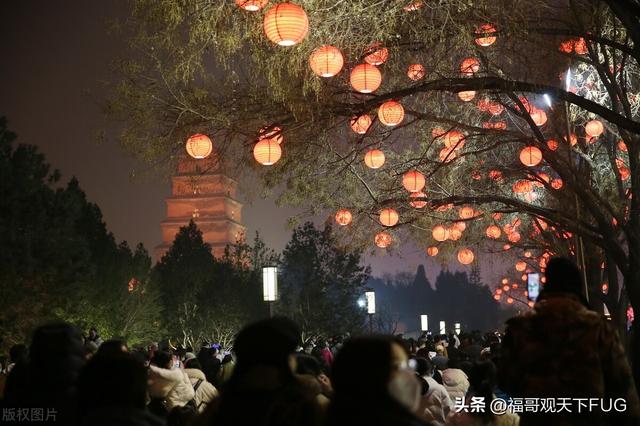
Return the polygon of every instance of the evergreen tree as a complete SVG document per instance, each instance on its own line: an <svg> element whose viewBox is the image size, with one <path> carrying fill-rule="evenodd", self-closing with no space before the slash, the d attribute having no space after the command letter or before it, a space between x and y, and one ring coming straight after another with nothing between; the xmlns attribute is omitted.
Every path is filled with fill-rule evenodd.
<svg viewBox="0 0 640 426"><path fill-rule="evenodd" d="M308 222L294 230L292 236L283 253L281 266L282 270L280 277L280 298L279 311L291 317L299 323L307 333L337 333L358 330L363 325L364 313L357 305L357 301L364 291L364 286L371 269L360 265L361 253L357 251L350 251L339 245L332 232L332 227L327 224L323 230L317 229L312 223Z"/></svg>

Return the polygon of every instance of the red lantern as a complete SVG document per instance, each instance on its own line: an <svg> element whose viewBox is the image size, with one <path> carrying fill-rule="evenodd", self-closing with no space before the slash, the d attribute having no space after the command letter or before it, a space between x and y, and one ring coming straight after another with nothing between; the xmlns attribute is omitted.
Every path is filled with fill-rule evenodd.
<svg viewBox="0 0 640 426"><path fill-rule="evenodd" d="M383 152L377 149L368 151L365 155L364 161L367 166L372 169L377 169L383 166L385 161L385 156Z"/></svg>
<svg viewBox="0 0 640 426"><path fill-rule="evenodd" d="M579 55L583 55L588 53L588 48L586 42L584 38L580 38L576 40L575 40L573 44L573 46L575 53Z"/></svg>
<svg viewBox="0 0 640 426"><path fill-rule="evenodd" d="M618 150L625 152L629 151L628 150L626 145L624 141L620 140L619 142L618 140L617 146Z"/></svg>
<svg viewBox="0 0 640 426"><path fill-rule="evenodd" d="M355 133L360 134L366 134L370 127L372 123L371 117L367 113L359 116L351 118L350 123L351 128Z"/></svg>
<svg viewBox="0 0 640 426"><path fill-rule="evenodd" d="M507 298L507 303L512 304L514 301L514 299L510 297Z"/></svg>
<svg viewBox="0 0 640 426"><path fill-rule="evenodd" d="M439 252L439 250L438 248L434 246L429 246L426 251L428 255L432 257L436 256Z"/></svg>
<svg viewBox="0 0 640 426"><path fill-rule="evenodd" d="M366 63L376 66L383 64L388 58L388 49L384 47L380 47L382 43L378 42L371 45L367 50L365 58L364 57Z"/></svg>
<svg viewBox="0 0 640 426"><path fill-rule="evenodd" d="M465 138L464 134L459 131L455 130L451 130L445 134L444 141L445 147L458 149L463 147Z"/></svg>
<svg viewBox="0 0 640 426"><path fill-rule="evenodd" d="M529 146L522 149L520 153L520 159L521 163L528 167L533 167L538 165L542 160L542 152L537 147Z"/></svg>
<svg viewBox="0 0 640 426"><path fill-rule="evenodd" d="M585 124L585 133L589 136L593 138L596 138L600 136L604 131L604 127L601 121L597 120L591 120Z"/></svg>
<svg viewBox="0 0 640 426"><path fill-rule="evenodd" d="M527 193L532 191L533 189L531 182L527 180L520 180L515 183L514 184L512 188L514 193L522 194Z"/></svg>
<svg viewBox="0 0 640 426"><path fill-rule="evenodd" d="M384 226L390 227L394 226L398 223L399 219L399 215L397 211L388 207L387 209L383 209L380 213L379 218L380 223Z"/></svg>
<svg viewBox="0 0 640 426"><path fill-rule="evenodd" d="M381 248L386 248L391 245L392 241L392 238L390 234L386 232L381 232L377 234L376 235L374 240L376 245Z"/></svg>
<svg viewBox="0 0 640 426"><path fill-rule="evenodd" d="M314 73L324 78L332 77L338 74L341 70L344 64L344 59L340 50L334 46L324 45L314 51L310 56L309 60L310 66Z"/></svg>
<svg viewBox="0 0 640 426"><path fill-rule="evenodd" d="M492 239L496 239L500 238L501 234L501 228L495 225L490 225L492 226L487 227L486 232L487 237L491 238Z"/></svg>
<svg viewBox="0 0 640 426"><path fill-rule="evenodd" d="M396 101L391 100L385 102L381 104L378 110L378 117L381 123L387 126L392 127L397 125L401 123L404 117L404 109L400 103Z"/></svg>
<svg viewBox="0 0 640 426"><path fill-rule="evenodd" d="M466 76L471 76L479 71L480 67L480 63L477 58L470 57L463 60L460 67L461 73Z"/></svg>
<svg viewBox="0 0 640 426"><path fill-rule="evenodd" d="M462 236L462 231L461 231L455 227L452 227L448 229L448 238L452 240L452 241L456 241L460 239Z"/></svg>
<svg viewBox="0 0 640 426"><path fill-rule="evenodd" d="M513 232L508 235L508 238L511 243L516 243L520 241L521 237L521 235L517 232Z"/></svg>
<svg viewBox="0 0 640 426"><path fill-rule="evenodd" d="M473 208L469 206L463 206L459 211L459 217L462 219L469 219L474 217L475 213Z"/></svg>
<svg viewBox="0 0 640 426"><path fill-rule="evenodd" d="M274 43L283 46L292 46L303 40L308 32L308 18L304 10L299 5L292 3L279 3L268 10L264 17L263 24L264 31L268 39Z"/></svg>
<svg viewBox="0 0 640 426"><path fill-rule="evenodd" d="M352 219L352 215L350 211L345 209L340 209L342 210L338 210L335 216L335 220L339 225L344 226L345 226L351 223Z"/></svg>
<svg viewBox="0 0 640 426"><path fill-rule="evenodd" d="M371 93L378 89L382 80L382 76L378 68L369 64L359 64L351 70L350 79L350 83L354 90L361 93Z"/></svg>
<svg viewBox="0 0 640 426"><path fill-rule="evenodd" d="M552 188L558 190L562 188L563 184L563 183L562 179L558 178L551 180L551 184Z"/></svg>
<svg viewBox="0 0 640 426"><path fill-rule="evenodd" d="M422 79L426 75L426 71L424 66L420 64L410 64L407 70L407 75L411 80L416 81Z"/></svg>
<svg viewBox="0 0 640 426"><path fill-rule="evenodd" d="M475 43L480 46L485 47L492 45L496 40L496 36L494 35L496 32L496 28L492 24L486 23L479 26L475 31L476 35Z"/></svg>
<svg viewBox="0 0 640 426"><path fill-rule="evenodd" d="M543 126L547 121L547 116L545 111L537 108L532 108L530 115L534 123L538 126Z"/></svg>
<svg viewBox="0 0 640 426"><path fill-rule="evenodd" d="M254 12L259 10L265 7L269 0L236 0L236 4L241 8L247 11Z"/></svg>
<svg viewBox="0 0 640 426"><path fill-rule="evenodd" d="M432 235L435 240L441 242L447 240L449 235L449 232L444 226L440 225L436 225L432 230Z"/></svg>
<svg viewBox="0 0 640 426"><path fill-rule="evenodd" d="M472 90L468 91L462 91L458 93L458 97L463 101L465 102L469 102L475 98L476 92Z"/></svg>
<svg viewBox="0 0 640 426"><path fill-rule="evenodd" d="M518 272L522 272L526 270L527 264L523 261L519 261L515 264L515 268Z"/></svg>
<svg viewBox="0 0 640 426"><path fill-rule="evenodd" d="M560 43L559 50L564 53L570 53L573 51L574 45L574 41L572 40L568 40Z"/></svg>
<svg viewBox="0 0 640 426"><path fill-rule="evenodd" d="M456 151L452 148L442 148L439 154L439 158L441 162L443 162L447 163L453 160L457 157Z"/></svg>
<svg viewBox="0 0 640 426"><path fill-rule="evenodd" d="M404 187L410 192L418 192L422 190L426 184L426 180L423 174L416 170L411 170L404 173L402 182Z"/></svg>
<svg viewBox="0 0 640 426"><path fill-rule="evenodd" d="M550 139L545 142L550 151L556 151L558 147L558 143L557 141L553 139Z"/></svg>
<svg viewBox="0 0 640 426"><path fill-rule="evenodd" d="M458 260L461 264L466 265L471 264L474 260L474 256L475 258L473 251L467 248L464 248L459 250L457 256Z"/></svg>
<svg viewBox="0 0 640 426"><path fill-rule="evenodd" d="M207 136L203 134L195 134L187 139L186 144L186 151L192 158L197 159L203 159L207 157L211 154L212 150L212 143L211 139Z"/></svg>
<svg viewBox="0 0 640 426"><path fill-rule="evenodd" d="M269 166L274 164L281 158L282 152L280 145L272 139L263 139L258 141L254 147L253 152L254 157L258 163L264 165Z"/></svg>
<svg viewBox="0 0 640 426"><path fill-rule="evenodd" d="M420 200L416 200L414 201L410 201L411 208L412 207L418 209L424 208L427 204L427 202L425 201ZM426 198L426 194L422 192L413 192L410 194L410 198Z"/></svg>

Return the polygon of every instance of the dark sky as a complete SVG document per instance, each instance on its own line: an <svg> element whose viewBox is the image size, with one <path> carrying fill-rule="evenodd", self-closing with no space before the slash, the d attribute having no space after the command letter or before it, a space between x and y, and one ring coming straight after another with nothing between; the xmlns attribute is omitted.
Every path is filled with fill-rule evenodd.
<svg viewBox="0 0 640 426"><path fill-rule="evenodd" d="M99 205L109 228L119 240L127 240L132 245L142 241L150 252L160 241L160 222L165 216L164 198L169 192L169 181L162 176L130 179L132 170L145 166L138 163L119 147L115 138L117 124L104 120L99 105L108 94L103 82L112 80L109 64L121 54L126 42L107 31L109 21L127 16L128 4L123 0L83 1L79 0L36 1L32 0L0 1L0 12L3 22L0 32L2 64L0 68L0 114L8 118L10 129L17 133L20 142L37 145L46 154L48 161L62 172L64 181L75 175L91 201ZM291 235L285 224L290 211L276 207L271 200L256 200L244 209L244 220L250 236L258 229L270 247L280 251ZM432 283L440 267L413 245L402 246L403 258L387 256L368 258L376 275L399 271L414 271L419 263L424 263ZM106 130L107 138L100 144L96 134Z"/></svg>

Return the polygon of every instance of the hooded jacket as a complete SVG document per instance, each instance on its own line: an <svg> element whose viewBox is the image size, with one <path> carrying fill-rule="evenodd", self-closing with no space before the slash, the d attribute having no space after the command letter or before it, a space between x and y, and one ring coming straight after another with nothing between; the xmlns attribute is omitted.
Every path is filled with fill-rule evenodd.
<svg viewBox="0 0 640 426"><path fill-rule="evenodd" d="M183 371L186 373L195 392L194 402L195 402L198 412L203 412L206 407L214 398L218 397L219 393L217 389L211 383L207 381L204 372L198 369L190 369L188 368ZM196 390L195 388L199 380L201 380L200 384Z"/></svg>
<svg viewBox="0 0 640 426"><path fill-rule="evenodd" d="M469 387L469 382L467 376L462 369L448 368L442 372L443 385L449 394L449 395L454 404L457 398L464 400L466 394Z"/></svg>
<svg viewBox="0 0 640 426"><path fill-rule="evenodd" d="M193 399L195 394L191 381L185 371L181 369L164 369L150 364L149 371L148 388L150 397L155 398L164 398L168 411L177 406L183 406Z"/></svg>

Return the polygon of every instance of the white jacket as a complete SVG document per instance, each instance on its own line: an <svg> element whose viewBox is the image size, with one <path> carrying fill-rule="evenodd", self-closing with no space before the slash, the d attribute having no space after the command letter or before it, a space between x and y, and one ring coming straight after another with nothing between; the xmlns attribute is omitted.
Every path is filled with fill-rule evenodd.
<svg viewBox="0 0 640 426"><path fill-rule="evenodd" d="M204 373L198 369L185 369L184 372L186 373L190 380L192 387L195 387L199 380L203 380L195 391L195 397L194 399L198 412L203 412L207 405L215 398L219 395L218 390L211 383L207 381Z"/></svg>
<svg viewBox="0 0 640 426"><path fill-rule="evenodd" d="M429 383L429 389L427 394L423 395L421 399L419 411L419 416L432 425L437 426L444 426L448 415L453 408L453 403L445 387L429 376L424 376L424 379Z"/></svg>
<svg viewBox="0 0 640 426"><path fill-rule="evenodd" d="M165 399L167 408L169 411L177 406L183 406L193 399L195 395L191 382L184 370L178 368L174 369L163 369L150 364L148 379L148 389L150 397L155 398L161 398Z"/></svg>
<svg viewBox="0 0 640 426"><path fill-rule="evenodd" d="M469 382L466 374L461 369L449 368L442 372L442 377L443 385L449 394L449 395L454 404L457 398L464 399L469 387Z"/></svg>

